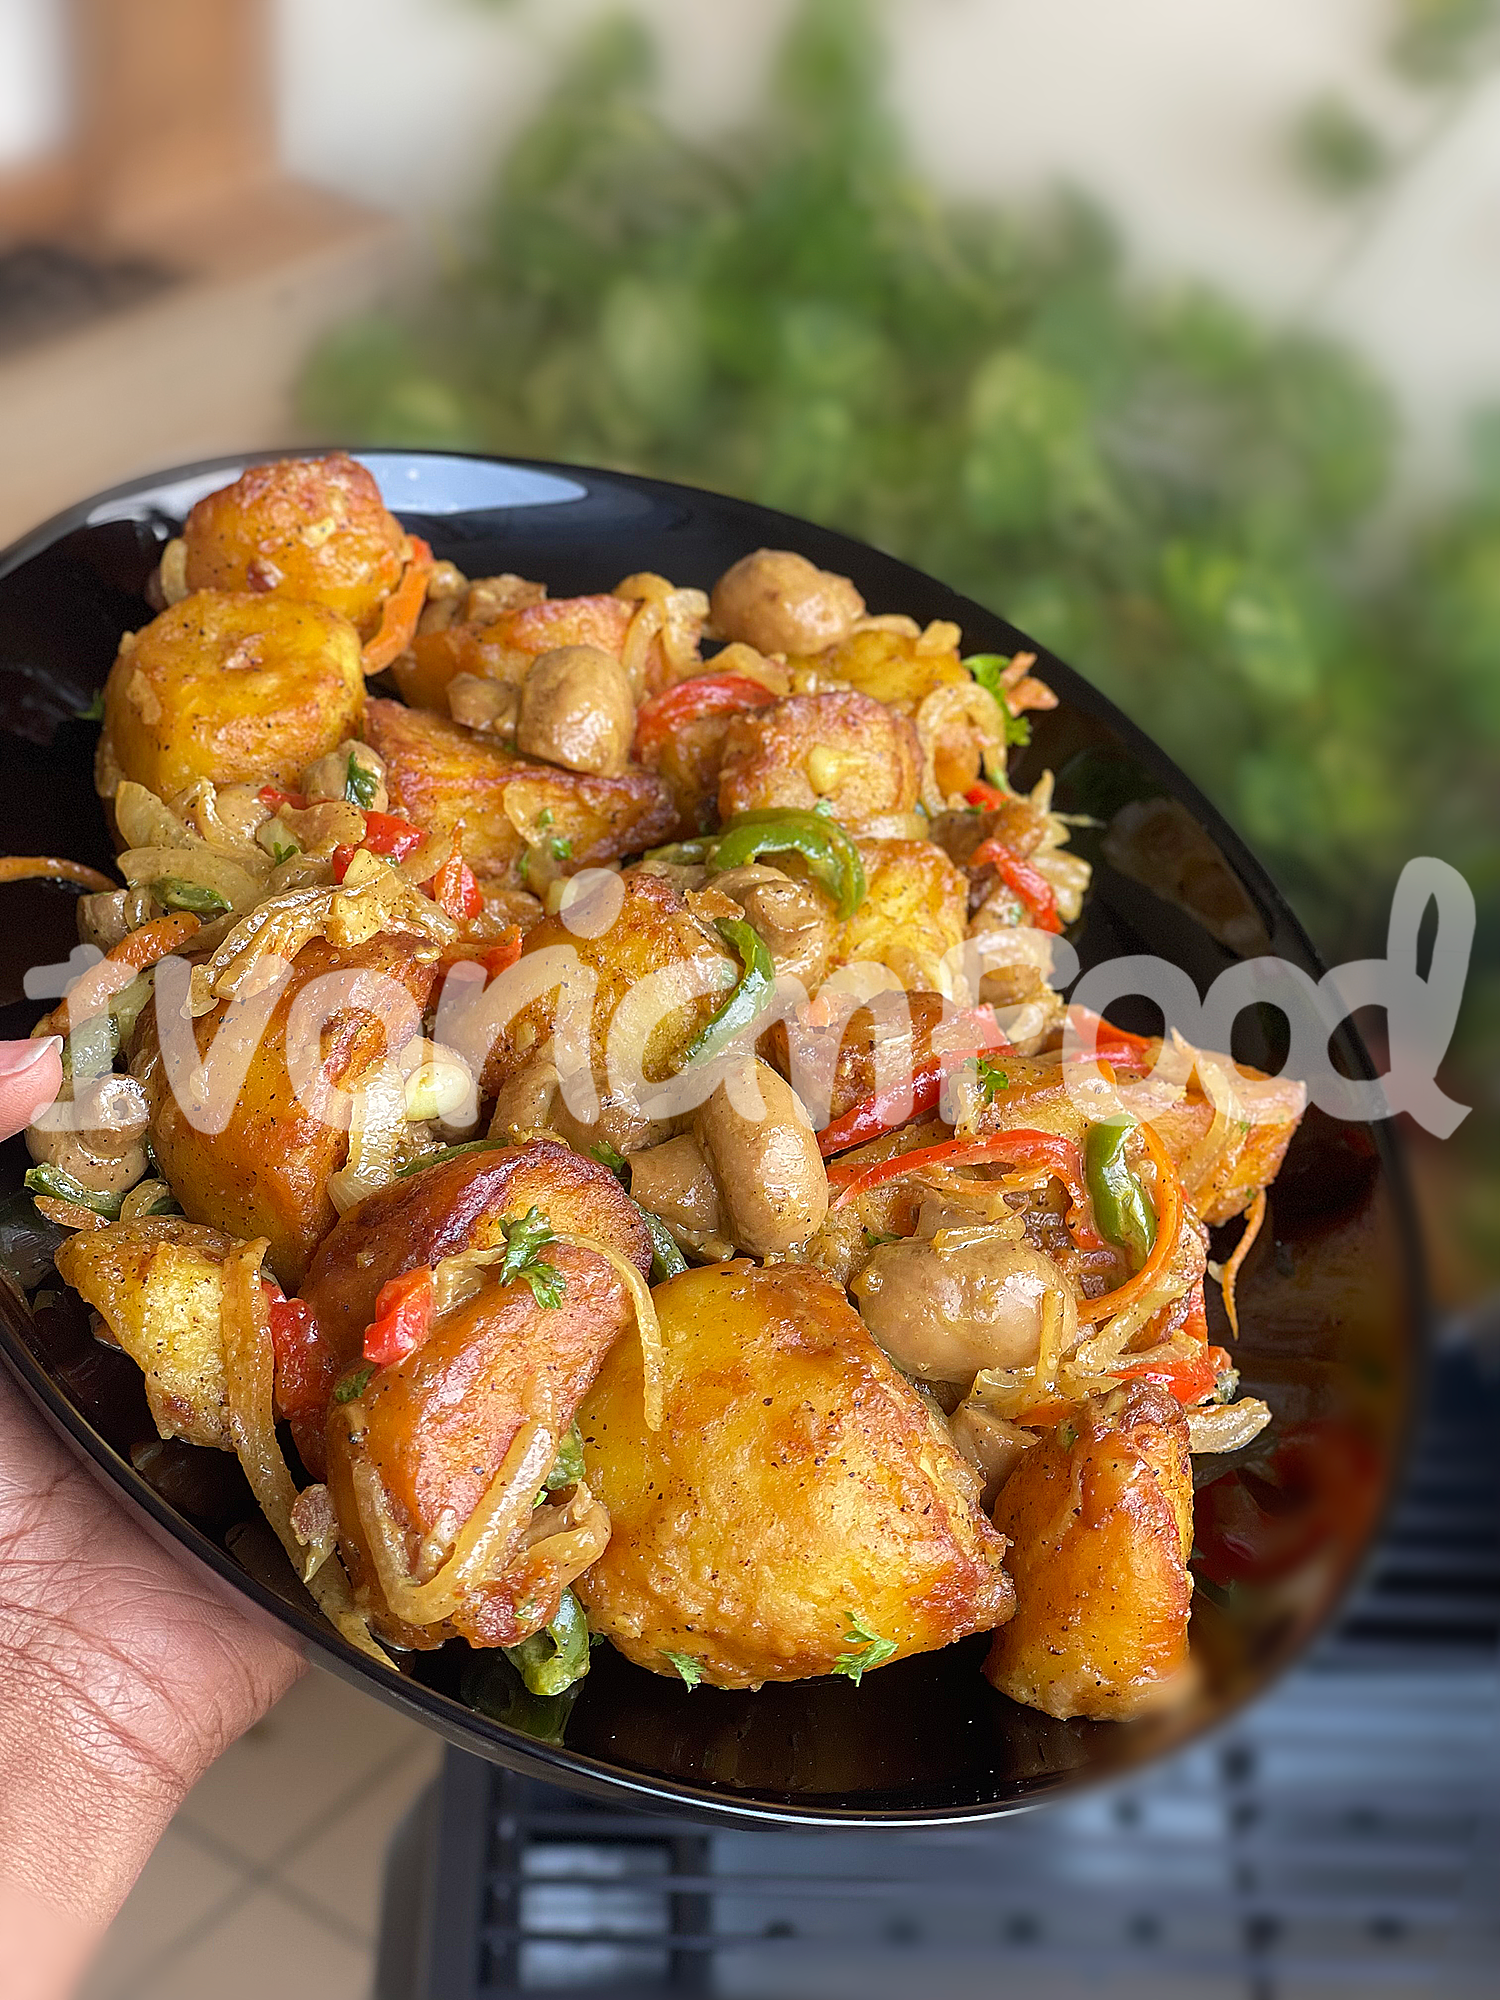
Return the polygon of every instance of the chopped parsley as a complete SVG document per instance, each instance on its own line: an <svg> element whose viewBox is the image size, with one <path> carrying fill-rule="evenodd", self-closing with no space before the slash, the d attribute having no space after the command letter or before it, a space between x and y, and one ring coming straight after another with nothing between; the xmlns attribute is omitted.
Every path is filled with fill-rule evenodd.
<svg viewBox="0 0 1500 2000"><path fill-rule="evenodd" d="M334 1401L340 1404L346 1404L354 1400L363 1393L375 1371L375 1363L365 1362L350 1369L338 1380L333 1391Z"/></svg>
<svg viewBox="0 0 1500 2000"><path fill-rule="evenodd" d="M896 1642L882 1637L870 1630L856 1614L845 1613L849 1630L845 1638L855 1643L850 1651L836 1657L833 1672L846 1676L858 1687L865 1672L874 1669L891 1658L897 1650Z"/></svg>
<svg viewBox="0 0 1500 2000"><path fill-rule="evenodd" d="M989 1059L981 1055L971 1059L971 1066L978 1086L987 1104L993 1104L997 1094L1009 1088L1008 1073Z"/></svg>
<svg viewBox="0 0 1500 2000"><path fill-rule="evenodd" d="M555 1265L541 1259L539 1253L547 1245L557 1240L546 1216L533 1205L524 1217L501 1222L507 1248L499 1273L501 1284L522 1279L528 1284L538 1305L547 1310L560 1306L565 1290L565 1281Z"/></svg>
<svg viewBox="0 0 1500 2000"><path fill-rule="evenodd" d="M693 1656L660 1648L663 1657L667 1660L680 1676L690 1691L701 1682L703 1675L703 1668L700 1660Z"/></svg>
<svg viewBox="0 0 1500 2000"><path fill-rule="evenodd" d="M1024 746L1030 742L1031 730L1027 717L1011 715L1007 701L1002 677L1012 663L1006 656L991 653L971 655L961 662L978 684L993 695L1005 719L1005 738L1007 745Z"/></svg>
<svg viewBox="0 0 1500 2000"><path fill-rule="evenodd" d="M571 839L566 837L551 837L548 842L548 848L553 858L557 860L572 859L573 847Z"/></svg>
<svg viewBox="0 0 1500 2000"><path fill-rule="evenodd" d="M865 1226L862 1231L866 1242L872 1248L894 1243L903 1240L897 1233L877 1231Z"/></svg>
<svg viewBox="0 0 1500 2000"><path fill-rule="evenodd" d="M360 762L356 753L351 751L347 759L344 792L345 800L366 811L371 810L378 790L379 778L374 770Z"/></svg>
<svg viewBox="0 0 1500 2000"><path fill-rule="evenodd" d="M544 1483L543 1493L551 1492L576 1484L583 1479L585 1471L581 1433L575 1420L562 1442L555 1460Z"/></svg>
<svg viewBox="0 0 1500 2000"><path fill-rule="evenodd" d="M301 851L295 843L289 844L274 842L272 848L273 865L280 866Z"/></svg>

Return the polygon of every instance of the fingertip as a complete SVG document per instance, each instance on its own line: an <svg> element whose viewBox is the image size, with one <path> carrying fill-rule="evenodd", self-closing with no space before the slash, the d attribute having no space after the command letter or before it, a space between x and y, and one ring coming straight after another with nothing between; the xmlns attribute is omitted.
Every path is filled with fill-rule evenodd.
<svg viewBox="0 0 1500 2000"><path fill-rule="evenodd" d="M0 1043L0 1139L15 1135L32 1122L39 1112L55 1101L62 1087L61 1037L53 1036L18 1042Z"/></svg>

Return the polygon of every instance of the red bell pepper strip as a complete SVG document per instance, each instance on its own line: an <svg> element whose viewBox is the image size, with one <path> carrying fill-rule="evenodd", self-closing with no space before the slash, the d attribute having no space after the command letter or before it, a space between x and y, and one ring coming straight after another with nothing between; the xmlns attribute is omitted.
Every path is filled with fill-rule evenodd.
<svg viewBox="0 0 1500 2000"><path fill-rule="evenodd" d="M421 843L425 837L423 831L404 818L382 812L365 811L365 834L359 844L380 855L389 857L398 862L405 860Z"/></svg>
<svg viewBox="0 0 1500 2000"><path fill-rule="evenodd" d="M1205 1345L1197 1354L1189 1357L1173 1356L1156 1363L1147 1358L1133 1365L1112 1367L1110 1373L1122 1380L1143 1379L1163 1387L1185 1408L1199 1403L1214 1392L1220 1375L1233 1367L1232 1358L1223 1347Z"/></svg>
<svg viewBox="0 0 1500 2000"><path fill-rule="evenodd" d="M419 1265L384 1284L375 1302L375 1317L364 1333L363 1359L378 1366L389 1366L422 1346L430 1329L434 1307L433 1273L430 1267Z"/></svg>
<svg viewBox="0 0 1500 2000"><path fill-rule="evenodd" d="M425 603L428 581L435 566L430 546L421 538L409 537L413 554L396 586L382 602L378 630L363 648L362 663L364 674L370 676L391 665L409 646Z"/></svg>
<svg viewBox="0 0 1500 2000"><path fill-rule="evenodd" d="M327 1390L320 1328L312 1307L300 1299L285 1297L271 1281L263 1279L274 1365L276 1411L280 1416L288 1417L320 1405L326 1397Z"/></svg>
<svg viewBox="0 0 1500 2000"><path fill-rule="evenodd" d="M1128 1067L1150 1067L1152 1040L1117 1027L1093 1012L1073 1003L1067 1010L1068 1023L1076 1035L1085 1036L1091 1025L1097 1034L1096 1059ZM1071 1060L1085 1060L1082 1052L1075 1052Z"/></svg>
<svg viewBox="0 0 1500 2000"><path fill-rule="evenodd" d="M998 788L982 780L976 782L964 792L965 804L980 810L996 811L1006 802L1006 794Z"/></svg>
<svg viewBox="0 0 1500 2000"><path fill-rule="evenodd" d="M459 843L461 828L456 830L452 852L422 887L454 921L464 921L478 916L484 910L484 898L473 873L463 858Z"/></svg>
<svg viewBox="0 0 1500 2000"><path fill-rule="evenodd" d="M859 1161L837 1162L827 1169L830 1186L839 1190L831 1206L837 1209L855 1195L930 1167L953 1167L1001 1162L1021 1167L1044 1167L1067 1187L1072 1199L1067 1218L1076 1242L1087 1249L1104 1247L1093 1223L1079 1147L1060 1135L1024 1128L973 1138L955 1139L900 1154L879 1162Z"/></svg>
<svg viewBox="0 0 1500 2000"><path fill-rule="evenodd" d="M638 711L635 738L635 751L638 759L659 748L679 726L708 715L736 713L774 704L779 698L772 690L747 675L725 672L710 673L684 680L644 703Z"/></svg>
<svg viewBox="0 0 1500 2000"><path fill-rule="evenodd" d="M930 1115L940 1104L943 1082L950 1070L991 1048L1011 1047L990 1010L972 1010L969 1015L957 1017L958 1021L971 1021L984 1037L973 1045L928 1051L914 1063L909 1079L901 1079L869 1095L824 1128L817 1138L824 1159L875 1138L910 1121Z"/></svg>
<svg viewBox="0 0 1500 2000"><path fill-rule="evenodd" d="M273 813L285 808L293 810L305 810L309 802L302 793L288 791L268 784L259 788L258 800Z"/></svg>
<svg viewBox="0 0 1500 2000"><path fill-rule="evenodd" d="M969 871L977 871L987 866L993 869L1026 907L1036 928L1054 934L1061 933L1062 925L1057 909L1054 890L1038 870L997 839L984 841L975 851L968 862Z"/></svg>

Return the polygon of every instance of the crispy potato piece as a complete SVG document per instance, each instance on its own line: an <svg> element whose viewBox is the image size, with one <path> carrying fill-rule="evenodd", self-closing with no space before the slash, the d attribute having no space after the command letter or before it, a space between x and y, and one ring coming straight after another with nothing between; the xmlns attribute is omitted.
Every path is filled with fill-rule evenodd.
<svg viewBox="0 0 1500 2000"><path fill-rule="evenodd" d="M316 1313L324 1404L337 1376L358 1356L381 1288L390 1278L470 1249L487 1249L502 1239L501 1220L540 1207L556 1232L592 1236L611 1243L648 1273L651 1259L651 1238L642 1218L608 1170L556 1141L538 1140L459 1156L410 1173L351 1207L318 1247L300 1294Z"/></svg>
<svg viewBox="0 0 1500 2000"><path fill-rule="evenodd" d="M464 857L479 876L500 878L509 888L525 887L520 863L528 847L567 843L566 870L602 864L657 843L670 831L676 815L658 778L635 767L616 778L586 775L527 760L447 720L381 699L367 705L365 735L385 763L392 808L446 843L461 822Z"/></svg>
<svg viewBox="0 0 1500 2000"><path fill-rule="evenodd" d="M998 1496L995 1523L1012 1541L1010 1562L1016 1589L1016 1616L994 1641L984 1671L994 1686L1011 1698L1059 1718L1126 1719L1174 1697L1185 1681L1191 1585L1186 1563L1192 1546L1192 1487L1186 1422L1176 1401L1158 1386L1137 1381L1082 1404L1071 1422L1059 1426L1026 1453Z"/></svg>
<svg viewBox="0 0 1500 2000"><path fill-rule="evenodd" d="M278 999L250 1060L222 1133L195 1130L172 1089L160 1044L156 1006L142 1010L131 1063L151 1102L150 1139L163 1173L189 1219L227 1230L239 1238L268 1237L270 1267L286 1289L294 1291L317 1244L338 1219L326 1185L348 1152L348 1132L317 1117L299 1101L288 1069L287 1026L298 995L324 974L375 974L394 982L416 1002L410 1032L419 1032L419 1018L436 969L413 955L410 945L382 933L360 946L340 951L318 938L298 952L290 982ZM387 1054L385 1028L377 1016L351 1006L331 1022L322 1039L322 1073L330 1085L354 1087L368 1068ZM193 1024L200 1056L211 1050L230 1004L223 1002Z"/></svg>
<svg viewBox="0 0 1500 2000"><path fill-rule="evenodd" d="M217 785L270 782L291 787L304 769L347 737L360 734L365 690L358 632L336 612L271 596L202 591L174 604L138 633L124 637L104 690L104 721L97 766L100 791L110 798L122 776L167 799L204 777Z"/></svg>
<svg viewBox="0 0 1500 2000"><path fill-rule="evenodd" d="M372 1469L400 1539L403 1572L417 1582L430 1581L484 1497L524 1424L540 1424L560 1445L579 1399L610 1345L633 1323L631 1300L617 1273L595 1251L549 1246L548 1258L565 1288L557 1307L541 1307L523 1279L503 1284L491 1273L473 1296L439 1318L420 1348L377 1374L355 1402L333 1405L328 1425L327 1482L339 1524L340 1549L361 1607L371 1613L376 1632L402 1647L425 1651L459 1635L480 1646L515 1645L555 1617L563 1587L575 1577L578 1555L590 1559L608 1536L608 1516L581 1483L571 1512L549 1505L532 1510L528 1491L523 1517L445 1615L419 1621L392 1607L371 1554L369 1529L359 1505L355 1466ZM559 1564L531 1541L560 1533L569 1543ZM584 1528L581 1550L568 1531Z"/></svg>
<svg viewBox="0 0 1500 2000"><path fill-rule="evenodd" d="M903 715L916 719L925 699L942 687L969 687L973 680L961 663L956 644L935 644L925 635L882 629L853 632L843 643L811 659L790 661L788 665L840 680ZM983 741L966 716L951 716L940 726L934 745L934 778L943 798L962 793L982 776ZM957 627L948 626L945 632L957 637Z"/></svg>
<svg viewBox="0 0 1500 2000"><path fill-rule="evenodd" d="M861 1649L851 1621L895 1645L891 1658L934 1649L1008 1618L1014 1598L1001 1561L1005 1546L977 1505L978 1481L917 1396L874 1346L837 1284L806 1268L735 1263L695 1269L654 1290L666 1356L664 1424L654 1433L644 1428L640 1358L630 1340L617 1343L578 1412L587 1473L614 1521L609 1547L577 1583L592 1625L639 1665L671 1675L670 1654L691 1656L714 1686L742 1687L827 1674Z"/></svg>
<svg viewBox="0 0 1500 2000"><path fill-rule="evenodd" d="M794 696L763 709L733 717L725 733L718 797L720 818L767 808L811 809L826 799L834 817L853 832L875 819L912 814L920 794L921 754L916 732L909 719L856 692Z"/></svg>
<svg viewBox="0 0 1500 2000"><path fill-rule="evenodd" d="M400 578L408 546L404 528L384 507L376 482L367 469L340 451L321 458L284 460L249 468L240 479L199 501L189 513L183 531L188 589L267 593L323 606L351 621L367 638L378 621L381 604Z"/></svg>
<svg viewBox="0 0 1500 2000"><path fill-rule="evenodd" d="M414 706L448 714L447 684L461 672L519 687L532 661L544 652L574 645L594 646L621 661L637 603L614 595L594 595L517 604L481 620L458 619L439 630L419 634L392 670L403 698ZM644 653L635 690L638 699L659 690L669 677L659 639L652 638Z"/></svg>
<svg viewBox="0 0 1500 2000"><path fill-rule="evenodd" d="M830 964L835 968L863 961L886 965L906 987L934 990L939 986L939 963L945 953L963 942L967 923L967 880L938 846L928 841L883 839L859 842L867 880L867 898L835 938Z"/></svg>
<svg viewBox="0 0 1500 2000"><path fill-rule="evenodd" d="M116 1222L100 1229L76 1233L57 1248L57 1272L101 1315L117 1343L143 1370L148 1405L160 1435L232 1452L221 1330L222 1263L237 1241L219 1230L174 1215Z"/></svg>
<svg viewBox="0 0 1500 2000"><path fill-rule="evenodd" d="M478 1045L462 1044L472 1066L483 1063L483 1090L488 1094L543 1051L556 1032L565 998L558 983L520 1006L516 1001L534 986L534 956L547 950L568 949L582 976L570 991L583 994L592 980L592 997L587 999L589 1060L601 1094L611 1086L611 1056L616 1077L625 1086L633 1077L656 1083L674 1073L688 1045L741 975L741 962L708 921L694 913L684 896L663 877L632 870L621 877L622 896L614 920L595 936L570 930L566 914L544 920L526 934L521 959L490 988ZM631 1027L638 1011L643 1042ZM621 1005L641 995L622 1016Z"/></svg>

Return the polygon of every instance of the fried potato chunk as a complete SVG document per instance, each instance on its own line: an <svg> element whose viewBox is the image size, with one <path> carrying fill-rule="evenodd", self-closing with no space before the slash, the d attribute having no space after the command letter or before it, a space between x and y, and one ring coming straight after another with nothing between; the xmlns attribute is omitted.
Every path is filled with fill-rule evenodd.
<svg viewBox="0 0 1500 2000"><path fill-rule="evenodd" d="M866 696L851 691L794 696L765 708L733 717L725 733L718 797L719 816L726 820L738 814L770 808L814 809L822 800L844 827L855 832L871 821L914 812L920 793L921 751L913 723Z"/></svg>
<svg viewBox="0 0 1500 2000"><path fill-rule="evenodd" d="M392 671L403 698L414 706L448 713L447 688L456 675L467 674L519 688L534 660L544 653L573 645L597 648L623 664L628 653L633 692L638 700L661 689L669 676L659 637L652 636L636 657L627 643L639 605L614 594L550 600L530 598L493 609L486 604L482 586L477 586L462 615L435 629L420 631Z"/></svg>
<svg viewBox="0 0 1500 2000"><path fill-rule="evenodd" d="M220 785L270 782L292 788L300 772L347 737L360 734L365 692L359 636L353 625L334 611L273 596L201 590L173 605L138 633L125 635L104 689L104 721L96 768L98 788L111 799L120 778L135 781L162 798L171 798L201 779Z"/></svg>
<svg viewBox="0 0 1500 2000"><path fill-rule="evenodd" d="M984 1673L1001 1693L1058 1718L1125 1719L1172 1698L1186 1679L1191 1580L1186 1566L1192 1543L1192 1489L1186 1421L1173 1398L1155 1385L1137 1381L1084 1403L1070 1422L1059 1426L1025 1454L1000 1493L995 1523L1012 1542L1010 1561L1016 1592L1016 1616L993 1642Z"/></svg>
<svg viewBox="0 0 1500 2000"><path fill-rule="evenodd" d="M400 1041L420 1032L420 1015L435 969L414 956L410 946L382 933L359 946L338 951L320 938L304 946L258 1040L247 1054L233 1026L216 1048L231 1005L224 1001L192 1025L206 1076L220 1075L232 1107L221 1130L199 1130L185 1110L162 1050L157 1006L144 1008L136 1032L131 1064L151 1103L150 1139L162 1171L189 1220L221 1228L240 1238L268 1237L270 1266L286 1289L294 1291L317 1244L338 1219L326 1185L348 1152L348 1130L320 1112L305 1072L301 1098L290 1069L289 1029L300 998L310 1038L327 1015L319 1042L303 1049L298 1071L319 1073L329 1086L352 1089L389 1051L384 1021L360 1001L360 982L392 981L413 1003L405 1022L391 1021ZM340 979L340 987L307 991L328 974ZM235 1089L236 1060L245 1062L242 1083ZM380 1006L379 992L370 991L371 1005Z"/></svg>
<svg viewBox="0 0 1500 2000"><path fill-rule="evenodd" d="M641 1358L629 1340L615 1345L578 1412L587 1475L613 1518L610 1546L577 1583L592 1624L635 1662L663 1675L677 1671L672 1655L693 1661L711 1685L739 1688L833 1673L845 1661L872 1666L995 1627L1010 1615L1014 1596L1002 1565L1005 1544L979 1510L974 1475L914 1392L877 1350L837 1285L806 1268L732 1263L695 1269L654 1290L665 1350L665 1417L658 1431L644 1427Z"/></svg>
<svg viewBox="0 0 1500 2000"><path fill-rule="evenodd" d="M321 458L284 460L249 468L240 479L197 502L188 515L183 532L188 590L268 593L324 607L351 621L367 638L378 621L381 604L400 578L409 544L403 527L386 509L375 481L367 469L340 451Z"/></svg>
<svg viewBox="0 0 1500 2000"><path fill-rule="evenodd" d="M642 1083L657 1083L674 1073L691 1041L741 975L740 961L710 923L693 911L684 895L662 877L630 870L620 880L619 902L611 919L600 928L568 909L527 932L520 959L490 988L483 1010L459 1036L459 1045L473 1067L483 1064L483 1089L489 1094L534 1058L549 1051L563 1076L586 1061L602 1098L633 1097Z"/></svg>
<svg viewBox="0 0 1500 2000"><path fill-rule="evenodd" d="M544 1250L557 1290L554 1304L541 1302L523 1278L504 1283L496 1266L481 1267L414 1352L376 1371L354 1399L329 1404L326 1426L328 1483L340 1524L340 1543L357 1592L385 1636L404 1646L429 1648L458 1633L478 1645L515 1645L556 1615L561 1590L598 1551L608 1532L608 1518L583 1481L535 1510L531 1502L606 1351L634 1325L630 1294L618 1271L594 1249L553 1241ZM538 1208L556 1233L593 1237L644 1274L650 1268L650 1238L639 1212L607 1172L558 1145L539 1143L436 1165L356 1206L325 1245L303 1295L316 1312L320 1340L333 1367L355 1358L381 1286L398 1272L504 1243L503 1224ZM463 1538L497 1475L539 1429L552 1444L519 1496L509 1530L472 1576L430 1617L401 1590L391 1602L376 1547L383 1514L387 1555L405 1584L431 1584Z"/></svg>
<svg viewBox="0 0 1500 2000"><path fill-rule="evenodd" d="M945 953L963 943L967 922L967 880L939 847L928 841L884 839L859 841L868 886L865 900L835 938L830 964L835 968L865 961L885 965L909 989L938 990L942 984L940 966Z"/></svg>
<svg viewBox="0 0 1500 2000"><path fill-rule="evenodd" d="M101 1229L76 1233L57 1248L58 1273L99 1313L117 1343L143 1371L148 1406L161 1436L232 1451L221 1327L222 1263L237 1242L222 1231L172 1215L115 1222Z"/></svg>
<svg viewBox="0 0 1500 2000"><path fill-rule="evenodd" d="M365 737L384 761L392 808L446 844L461 824L464 857L477 875L499 879L512 888L525 887L523 857L531 850L563 860L567 870L606 863L662 840L674 825L675 810L657 777L634 766L616 778L584 774L528 760L443 718L384 700L373 700L366 711Z"/></svg>

